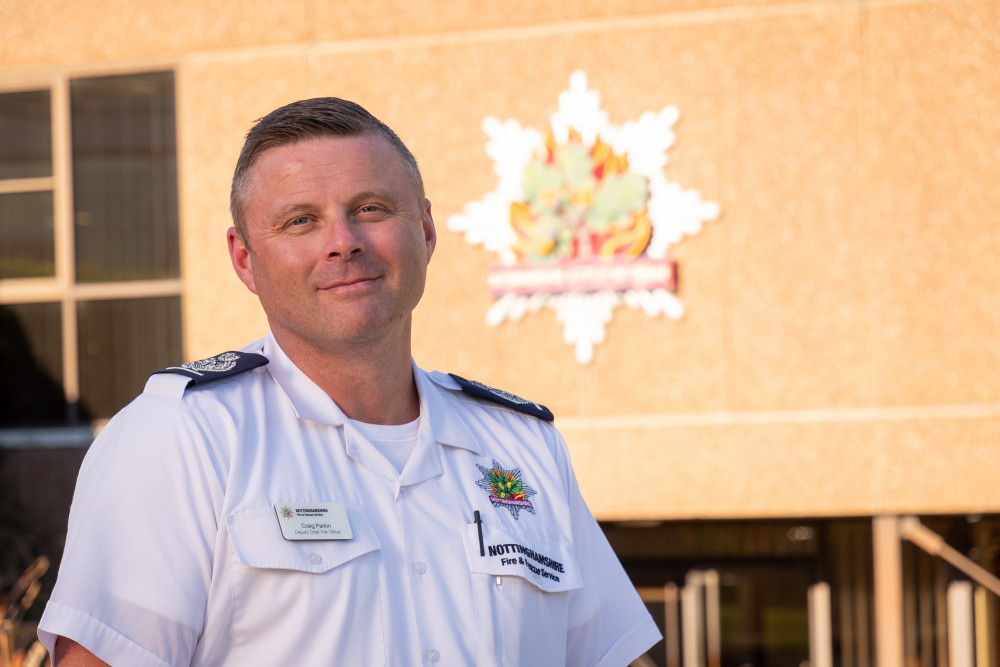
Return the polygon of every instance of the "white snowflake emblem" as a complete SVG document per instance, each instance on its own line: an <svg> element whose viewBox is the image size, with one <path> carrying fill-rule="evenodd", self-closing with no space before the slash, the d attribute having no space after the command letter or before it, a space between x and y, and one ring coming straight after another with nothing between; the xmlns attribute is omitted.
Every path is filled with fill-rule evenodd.
<svg viewBox="0 0 1000 667"><path fill-rule="evenodd" d="M559 109L551 117L551 128L544 133L513 120L484 119L483 128L489 138L486 148L499 178L496 189L447 220L448 229L464 233L466 241L498 254L500 263L490 270L489 287L497 299L486 316L492 327L545 307L553 309L580 363L590 362L615 309L622 305L677 319L683 314L683 305L676 296L676 269L666 251L685 235L698 232L704 222L718 218L720 206L667 180L663 174L678 112L672 105L619 126L609 123L596 91L589 90L585 73L577 71L570 78L569 90L559 95Z"/></svg>

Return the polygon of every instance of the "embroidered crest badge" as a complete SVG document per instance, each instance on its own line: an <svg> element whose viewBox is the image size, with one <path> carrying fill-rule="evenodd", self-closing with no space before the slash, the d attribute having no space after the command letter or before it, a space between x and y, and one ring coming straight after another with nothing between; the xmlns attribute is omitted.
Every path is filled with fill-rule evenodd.
<svg viewBox="0 0 1000 667"><path fill-rule="evenodd" d="M153 375L163 373L173 373L187 376L191 381L188 385L202 385L211 383L267 364L269 360L260 354L230 351L212 357L179 365L156 371Z"/></svg>
<svg viewBox="0 0 1000 667"><path fill-rule="evenodd" d="M548 408L532 401L527 400L505 391L494 388L474 380L467 380L451 372L450 376L460 385L463 392L469 395L487 399L514 409L520 412L532 415L550 423L554 420L554 416Z"/></svg>
<svg viewBox="0 0 1000 667"><path fill-rule="evenodd" d="M195 373L213 372L218 373L223 372L227 372L235 368L237 362L240 358L240 355L234 352L227 352L217 356L197 361L182 364L180 368L186 369Z"/></svg>
<svg viewBox="0 0 1000 667"><path fill-rule="evenodd" d="M519 468L506 469L494 458L490 469L477 464L477 467L484 476L475 483L481 488L489 493L489 499L495 508L504 508L509 510L515 520L519 518L519 512L523 510L535 514L535 509L528 499L538 492L526 485L522 478L522 474Z"/></svg>

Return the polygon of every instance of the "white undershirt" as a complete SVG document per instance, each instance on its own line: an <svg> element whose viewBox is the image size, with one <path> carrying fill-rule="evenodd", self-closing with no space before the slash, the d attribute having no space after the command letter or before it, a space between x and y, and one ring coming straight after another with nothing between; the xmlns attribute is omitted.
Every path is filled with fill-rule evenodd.
<svg viewBox="0 0 1000 667"><path fill-rule="evenodd" d="M350 420L352 424L395 468L400 474L416 445L418 436L419 418L413 421L406 424L396 425L383 425L366 423L355 420Z"/></svg>

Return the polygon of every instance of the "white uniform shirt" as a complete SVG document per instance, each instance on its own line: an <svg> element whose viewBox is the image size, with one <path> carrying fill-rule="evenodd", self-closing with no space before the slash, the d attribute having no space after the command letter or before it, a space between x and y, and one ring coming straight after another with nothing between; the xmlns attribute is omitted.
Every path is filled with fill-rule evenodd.
<svg viewBox="0 0 1000 667"><path fill-rule="evenodd" d="M377 665L626 665L661 637L580 495L563 440L551 424L489 401L467 396L451 376L414 369L420 401L419 439L401 474L358 432L332 400L289 361L270 337L244 348L267 356L270 364L205 386L185 390L188 379L177 374L153 375L143 394L111 420L91 448L82 467L71 510L67 544L56 587L40 623L39 634L51 653L56 635L67 636L114 666ZM283 538L278 515L287 506L343 504L353 536L350 540L294 541Z"/></svg>

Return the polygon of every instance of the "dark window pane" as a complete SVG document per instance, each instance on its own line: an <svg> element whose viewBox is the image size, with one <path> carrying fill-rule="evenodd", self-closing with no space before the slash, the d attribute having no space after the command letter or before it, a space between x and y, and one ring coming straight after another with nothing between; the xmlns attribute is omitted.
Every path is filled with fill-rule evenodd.
<svg viewBox="0 0 1000 667"><path fill-rule="evenodd" d="M807 598L812 575L808 570L762 564L752 568L735 566L723 568L720 595L721 642L723 647L722 664L763 664L775 667L798 667L809 659L809 636Z"/></svg>
<svg viewBox="0 0 1000 667"><path fill-rule="evenodd" d="M77 276L79 282L90 282L170 278L179 276L179 257L174 98L174 82L171 72L130 76L78 79L71 82L72 138Z"/></svg>
<svg viewBox="0 0 1000 667"><path fill-rule="evenodd" d="M78 303L78 328L81 402L83 409L96 418L110 417L140 393L151 372L177 363L182 356L180 310L180 297L86 301Z"/></svg>
<svg viewBox="0 0 1000 667"><path fill-rule="evenodd" d="M67 407L62 385L61 311L59 303L0 305L0 363L4 371L0 374L0 394L4 397L0 404L0 426L54 423L64 423L67 419Z"/></svg>
<svg viewBox="0 0 1000 667"><path fill-rule="evenodd" d="M54 276L54 248L53 199L51 191L0 194L0 279L20 277Z"/></svg>
<svg viewBox="0 0 1000 667"><path fill-rule="evenodd" d="M50 94L48 90L0 94L0 179L47 177L52 175L50 107Z"/></svg>

